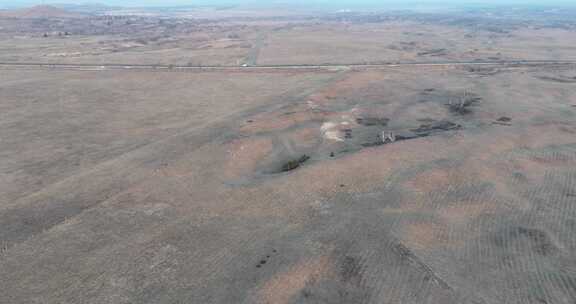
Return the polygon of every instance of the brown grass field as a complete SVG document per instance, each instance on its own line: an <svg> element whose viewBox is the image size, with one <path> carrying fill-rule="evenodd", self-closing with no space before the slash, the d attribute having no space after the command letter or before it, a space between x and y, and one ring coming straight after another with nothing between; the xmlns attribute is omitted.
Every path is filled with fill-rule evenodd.
<svg viewBox="0 0 576 304"><path fill-rule="evenodd" d="M576 67L568 64L561 66L431 67L407 66L341 70L155 71L28 69L0 67L0 284L0 304L246 303L279 304L300 303L528 303L571 304L576 297ZM193 42L178 36L171 47L150 45L128 51L57 58L57 62L183 62L194 56L224 65L253 56L254 64L295 64L484 59L498 53L505 59L574 59L574 31L553 29L520 29L503 35L480 31L468 39L463 28L396 22L381 24L328 25L311 23L277 29L252 24L237 38L259 48L225 48L229 40L211 40L212 48L184 50ZM8 38L0 41L0 61L44 61L44 53L91 49L93 45L121 39L114 35L90 37L60 38ZM451 50L442 56L416 55L437 47ZM228 36L224 29L213 36Z"/></svg>

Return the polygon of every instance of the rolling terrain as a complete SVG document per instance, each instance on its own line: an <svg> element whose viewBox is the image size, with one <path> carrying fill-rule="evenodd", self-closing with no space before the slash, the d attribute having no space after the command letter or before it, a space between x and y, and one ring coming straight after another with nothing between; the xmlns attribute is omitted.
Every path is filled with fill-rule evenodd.
<svg viewBox="0 0 576 304"><path fill-rule="evenodd" d="M0 303L52 304L73 303L263 303L471 303L574 303L576 296L576 70L571 53L576 40L543 35L517 42L523 31L539 31L527 27L499 35L493 49L480 49L491 31L477 30L469 45L456 36L470 30L451 26L445 35L427 36L414 43L395 44L416 32L445 28L446 24L408 26L402 23L356 22L336 28L308 21L296 26L285 20L282 30L269 31L268 19L246 20L247 27L230 36L230 20L221 20L208 37L205 30L167 35L158 39L171 45L165 54L198 54L190 34L213 46L202 51L214 55L214 68L153 54L165 44L148 44L141 51L121 50L105 55L86 55L83 60L60 57L51 68L34 52L61 51L76 46L106 45L124 34L38 37L30 29L27 38L11 36L0 41L5 47L13 38L26 41L12 47L27 51L11 53L0 46L0 286ZM232 43L255 42L238 54L218 53ZM560 45L551 52L535 47L544 41ZM546 64L506 64L533 59ZM377 41L369 43L369 31L380 32ZM541 29L573 36L569 29ZM147 68L125 68L130 60ZM477 56L462 50L478 47ZM498 47L501 57L490 59ZM32 48L40 40L42 48Z"/></svg>

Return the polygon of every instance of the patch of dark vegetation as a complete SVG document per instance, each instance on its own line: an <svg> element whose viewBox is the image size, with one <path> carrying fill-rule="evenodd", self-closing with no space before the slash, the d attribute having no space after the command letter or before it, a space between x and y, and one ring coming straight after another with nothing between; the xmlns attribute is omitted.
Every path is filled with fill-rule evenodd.
<svg viewBox="0 0 576 304"><path fill-rule="evenodd" d="M481 98L469 92L465 92L462 96L459 96L455 98L451 98L448 103L447 106L449 110L452 114L461 115L471 114L471 107L482 100Z"/></svg>
<svg viewBox="0 0 576 304"><path fill-rule="evenodd" d="M513 236L523 236L529 238L534 245L533 248L537 253L544 255L548 255L556 251L556 247L549 238L548 234L545 232L537 229L531 228L519 227L515 230L513 230Z"/></svg>
<svg viewBox="0 0 576 304"><path fill-rule="evenodd" d="M386 118L376 117L365 117L361 118L357 118L356 121L359 125L368 126L387 126L390 120L391 119Z"/></svg>
<svg viewBox="0 0 576 304"><path fill-rule="evenodd" d="M370 142L361 144L364 147L370 147L384 145L406 140L417 139L415 138L425 137L444 132L461 129L462 127L461 125L445 120L435 121L426 124L422 124L417 128L406 131L396 132L398 133L390 132L383 132L381 136L378 141Z"/></svg>
<svg viewBox="0 0 576 304"><path fill-rule="evenodd" d="M364 271L367 269L363 260L361 257L345 254L336 256L337 262L334 275L322 275L309 279L296 297L289 303L368 303L371 298L373 288L366 285L365 282Z"/></svg>
<svg viewBox="0 0 576 304"><path fill-rule="evenodd" d="M429 118L422 118L417 120L420 122L425 123L432 123L436 121L435 119Z"/></svg>
<svg viewBox="0 0 576 304"><path fill-rule="evenodd" d="M411 42L399 42L399 45L392 45L388 46L389 49L397 51L411 52L415 51L418 47L417 42L413 41L409 41Z"/></svg>
<svg viewBox="0 0 576 304"><path fill-rule="evenodd" d="M492 122L493 125L510 126L512 125L509 123L507 123L495 121L496 122Z"/></svg>
<svg viewBox="0 0 576 304"><path fill-rule="evenodd" d="M395 242L392 247L392 249L398 256L402 261L408 261L414 259L415 257L410 249L406 247L406 246L399 242Z"/></svg>
<svg viewBox="0 0 576 304"><path fill-rule="evenodd" d="M301 294L304 299L308 299L312 297L313 295L313 294L309 289L305 288L301 291Z"/></svg>
<svg viewBox="0 0 576 304"><path fill-rule="evenodd" d="M418 128L410 130L413 132L419 137L428 136L434 133L460 129L461 125L449 121L443 120L441 121L437 121L430 123L420 125Z"/></svg>
<svg viewBox="0 0 576 304"><path fill-rule="evenodd" d="M443 48L440 48L436 49L432 49L417 53L418 56L443 56L447 54L447 50Z"/></svg>
<svg viewBox="0 0 576 304"><path fill-rule="evenodd" d="M551 240L546 232L535 228L530 228L519 226L515 227L509 228L503 231L498 232L493 238L494 242L497 246L503 247L507 244L509 240L513 240L526 239L530 242L532 250L540 255L547 256L559 251L555 244Z"/></svg>
<svg viewBox="0 0 576 304"><path fill-rule="evenodd" d="M256 268L260 268L264 266L264 265L268 263L269 259L270 259L272 254L267 254L265 257L261 258L257 264L256 263ZM277 250L273 248L272 253L277 253Z"/></svg>
<svg viewBox="0 0 576 304"><path fill-rule="evenodd" d="M562 83L576 83L576 76L572 77L573 76L555 76L557 77L549 76L539 76L538 78L542 80L555 82Z"/></svg>
<svg viewBox="0 0 576 304"><path fill-rule="evenodd" d="M504 116L499 118L492 124L494 124L508 126L512 125L511 124L512 119L509 117Z"/></svg>
<svg viewBox="0 0 576 304"><path fill-rule="evenodd" d="M385 142L382 142L385 144L394 143L394 142L407 140L414 139L421 137L426 137L424 136L420 136L416 134L412 133L405 132L405 133L398 134L394 135L395 140L393 141L389 140Z"/></svg>
<svg viewBox="0 0 576 304"><path fill-rule="evenodd" d="M346 139L351 139L352 137L352 129L346 129L345 128L344 133Z"/></svg>
<svg viewBox="0 0 576 304"><path fill-rule="evenodd" d="M471 114L473 106L482 101L482 98L475 94L469 91L459 92L440 91L438 90L431 91L430 89L426 89L420 92L419 101L421 103L437 103L442 104L447 107L450 113L456 115L460 115Z"/></svg>
<svg viewBox="0 0 576 304"><path fill-rule="evenodd" d="M280 172L286 172L294 170L298 168L304 163L310 159L311 158L307 155L302 155L302 156L296 159L291 160L285 163L281 166L281 168Z"/></svg>
<svg viewBox="0 0 576 304"><path fill-rule="evenodd" d="M340 270L339 274L343 282L348 282L352 281L359 282L361 281L362 270L362 266L360 262L357 258L350 256L345 256L340 264Z"/></svg>
<svg viewBox="0 0 576 304"><path fill-rule="evenodd" d="M520 172L514 172L511 177L518 181L523 182L527 182L529 181L527 177L524 173Z"/></svg>
<svg viewBox="0 0 576 304"><path fill-rule="evenodd" d="M538 297L535 299L539 302L537 303L546 304L550 303L545 299L540 297L539 297Z"/></svg>
<svg viewBox="0 0 576 304"><path fill-rule="evenodd" d="M362 146L367 148L370 147L380 146L386 144L386 143L381 140L372 142L364 143L363 142Z"/></svg>
<svg viewBox="0 0 576 304"><path fill-rule="evenodd" d="M468 66L464 69L470 73L473 73L477 75L484 76L489 76L497 74L500 72L499 69L491 67L484 67L472 66Z"/></svg>
<svg viewBox="0 0 576 304"><path fill-rule="evenodd" d="M407 247L400 241L396 240L392 245L392 250L400 259L404 263L410 263L416 266L423 274L423 281L432 281L442 288L446 290L450 290L452 289L450 285L436 274L433 269L421 260L411 249Z"/></svg>

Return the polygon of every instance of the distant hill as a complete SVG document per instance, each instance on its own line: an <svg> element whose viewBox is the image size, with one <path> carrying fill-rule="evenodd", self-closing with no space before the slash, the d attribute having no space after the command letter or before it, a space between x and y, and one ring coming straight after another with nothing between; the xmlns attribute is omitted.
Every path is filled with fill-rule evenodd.
<svg viewBox="0 0 576 304"><path fill-rule="evenodd" d="M112 6L104 4L98 3L83 3L79 4L65 3L51 3L52 6L72 12L84 13L89 14L93 14L104 13L113 10L118 10L123 8L119 6Z"/></svg>
<svg viewBox="0 0 576 304"><path fill-rule="evenodd" d="M13 10L8 10L0 11L0 17L25 18L82 18L86 16L85 14L74 12L48 5L39 5L28 8Z"/></svg>

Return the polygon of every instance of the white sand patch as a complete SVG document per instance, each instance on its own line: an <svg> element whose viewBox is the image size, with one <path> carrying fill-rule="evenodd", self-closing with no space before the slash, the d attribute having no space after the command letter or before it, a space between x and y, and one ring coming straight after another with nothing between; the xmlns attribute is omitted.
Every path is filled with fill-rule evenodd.
<svg viewBox="0 0 576 304"><path fill-rule="evenodd" d="M344 141L344 140L341 135L341 132L338 130L332 130L324 133L324 137L327 139L337 141Z"/></svg>
<svg viewBox="0 0 576 304"><path fill-rule="evenodd" d="M343 121L351 121L353 120L353 116L346 114L344 115L342 115L341 118Z"/></svg>
<svg viewBox="0 0 576 304"><path fill-rule="evenodd" d="M329 140L338 141L344 141L344 139L338 127L338 124L333 122L325 122L321 127L321 131L324 137L325 138Z"/></svg>
<svg viewBox="0 0 576 304"><path fill-rule="evenodd" d="M336 125L338 124L331 122L326 122L322 124L321 129L322 133L323 133L332 129L338 126Z"/></svg>
<svg viewBox="0 0 576 304"><path fill-rule="evenodd" d="M314 102L315 101L310 100L307 101L307 106L311 109L316 109L320 107Z"/></svg>

